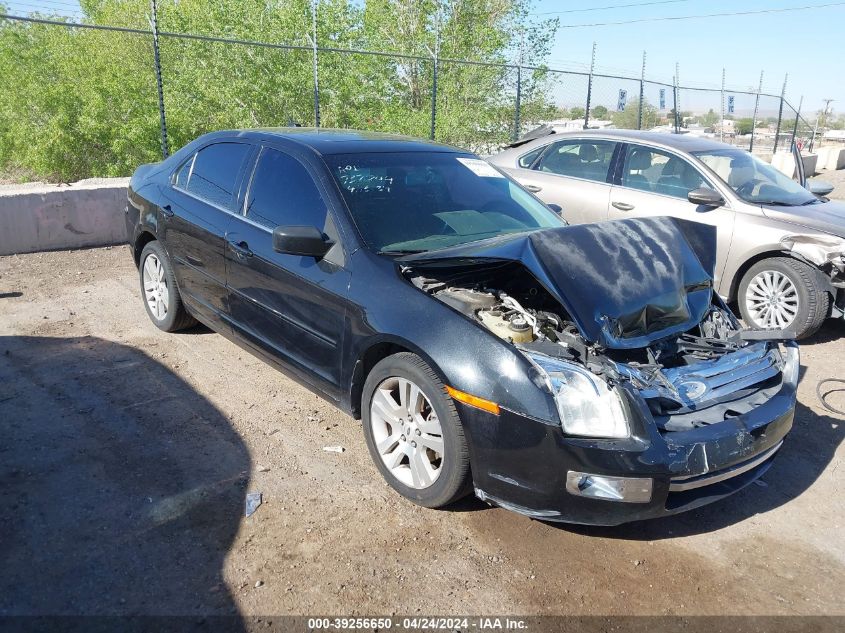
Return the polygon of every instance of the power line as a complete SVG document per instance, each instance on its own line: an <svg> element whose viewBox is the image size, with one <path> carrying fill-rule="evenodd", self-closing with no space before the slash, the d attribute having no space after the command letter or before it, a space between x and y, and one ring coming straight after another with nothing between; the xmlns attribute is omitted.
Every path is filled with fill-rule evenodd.
<svg viewBox="0 0 845 633"><path fill-rule="evenodd" d="M82 11L78 9L75 10L63 7L47 6L47 5L24 2L20 2L16 0L9 1L9 7L12 9L19 9L27 13L39 12L52 14L71 15L75 16L82 15Z"/></svg>
<svg viewBox="0 0 845 633"><path fill-rule="evenodd" d="M835 2L817 5L808 5L799 7L777 8L758 10L735 12L680 16L648 17L629 20L610 22L576 24L570 25L559 25L563 29L620 25L648 22L665 21L674 21L720 17L742 16L779 13L841 6L845 6L845 2Z"/></svg>
<svg viewBox="0 0 845 633"><path fill-rule="evenodd" d="M587 12L605 10L621 8L640 7L655 5L672 4L676 4L682 2L688 2L696 0L653 0L655 1L622 4L576 9L572 9L559 11L539 12L530 13L533 15L559 15L566 14Z"/></svg>

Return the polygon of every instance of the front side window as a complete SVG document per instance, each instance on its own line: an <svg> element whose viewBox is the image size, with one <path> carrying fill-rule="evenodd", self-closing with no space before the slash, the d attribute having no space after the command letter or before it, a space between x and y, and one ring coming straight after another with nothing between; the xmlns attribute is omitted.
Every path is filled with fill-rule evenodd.
<svg viewBox="0 0 845 633"><path fill-rule="evenodd" d="M213 144L202 149L196 154L190 176L183 188L198 197L221 207L232 210L234 205L234 190L238 175L251 146L241 143L228 143L224 142Z"/></svg>
<svg viewBox="0 0 845 633"><path fill-rule="evenodd" d="M375 251L385 253L423 252L507 234L566 225L561 219L532 196L489 164L475 156L432 152L407 152L333 155L325 158L365 244Z"/></svg>
<svg viewBox="0 0 845 633"><path fill-rule="evenodd" d="M622 186L682 199L686 199L689 192L700 187L708 186L698 171L684 159L664 151L639 145L629 145L626 151L621 180Z"/></svg>
<svg viewBox="0 0 845 633"><path fill-rule="evenodd" d="M573 141L568 140L553 143L544 154L535 168L540 171L564 176L575 177L600 182L606 182L608 173L616 146L616 142L606 141Z"/></svg>
<svg viewBox="0 0 845 633"><path fill-rule="evenodd" d="M326 222L327 206L307 169L296 159L280 151L270 148L264 148L259 158L248 196L246 214L247 218L270 229L281 225L314 226L322 230Z"/></svg>
<svg viewBox="0 0 845 633"><path fill-rule="evenodd" d="M747 152L739 149L727 148L692 153L711 169L742 199L750 203L786 206L796 206L820 203L819 199L775 168Z"/></svg>
<svg viewBox="0 0 845 633"><path fill-rule="evenodd" d="M541 153L545 150L545 146L542 146L523 155L518 159L518 163L519 167L527 169L530 168L531 165Z"/></svg>

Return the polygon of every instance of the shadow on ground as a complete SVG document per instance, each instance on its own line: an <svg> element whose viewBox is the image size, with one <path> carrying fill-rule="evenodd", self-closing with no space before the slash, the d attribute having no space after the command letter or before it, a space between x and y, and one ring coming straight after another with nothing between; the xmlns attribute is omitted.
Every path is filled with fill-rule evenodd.
<svg viewBox="0 0 845 633"><path fill-rule="evenodd" d="M72 338L2 337L0 343L0 548L0 615L149 615L237 615L237 608L222 579L222 564L239 527L250 466L248 451L225 417L190 386L164 366L134 348L92 337Z"/></svg>

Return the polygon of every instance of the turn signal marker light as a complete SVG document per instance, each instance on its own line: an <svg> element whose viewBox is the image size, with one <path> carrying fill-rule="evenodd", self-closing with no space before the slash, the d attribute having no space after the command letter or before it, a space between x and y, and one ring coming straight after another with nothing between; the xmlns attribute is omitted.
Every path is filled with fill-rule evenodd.
<svg viewBox="0 0 845 633"><path fill-rule="evenodd" d="M449 395L455 400L496 415L500 415L500 408L498 404L458 390L446 385L446 389Z"/></svg>

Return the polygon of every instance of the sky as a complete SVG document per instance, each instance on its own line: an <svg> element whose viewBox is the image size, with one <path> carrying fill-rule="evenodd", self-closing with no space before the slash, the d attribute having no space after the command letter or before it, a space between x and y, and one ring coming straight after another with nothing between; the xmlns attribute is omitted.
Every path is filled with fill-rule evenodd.
<svg viewBox="0 0 845 633"><path fill-rule="evenodd" d="M536 18L559 17L560 25L548 63L551 68L588 71L594 41L597 47L596 68L600 71L639 78L644 50L647 56L645 76L671 84L677 63L681 85L720 89L724 67L728 89L754 91L763 72L763 92L780 95L787 72L786 100L795 108L803 95L802 114L811 121L827 97L833 100L833 112L845 112L845 83L842 76L845 69L845 1L827 0L568 0L535 0L533 10ZM70 15L79 10L78 0L4 0L16 14L27 13L36 9L50 9ZM559 75L553 95L560 105L582 105L587 81ZM616 109L620 88L627 91L629 100L636 98L637 83L605 81L595 83L594 102ZM680 110L721 109L720 93L682 92ZM665 21L645 21L658 18L774 10L817 5L837 5L791 11ZM754 105L754 98L736 96L736 115L748 116ZM763 100L760 113L770 117L777 108L777 100ZM645 98L656 106L659 96L657 87ZM639 20L633 24L599 25L599 23ZM667 96L667 108L671 106L671 89Z"/></svg>
<svg viewBox="0 0 845 633"><path fill-rule="evenodd" d="M834 0L681 0L643 5L650 0L592 0L586 1L536 0L534 13L556 12L577 9L590 10L537 17L559 17L560 26L549 61L549 67L589 68L593 41L597 48L596 67L623 75L640 76L643 50L647 52L646 75L670 83L678 63L680 83L720 89L724 67L728 87L747 90L758 85L763 70L763 92L781 94L785 75L789 74L786 92L787 101L796 107L802 94L805 99L801 114L812 115L823 106L823 99L832 97L834 112L845 112L845 36L845 5L778 13L658 22L642 22L628 25L563 27L569 26L669 16L683 16L763 10L829 4ZM637 3L641 6L600 10L596 7Z"/></svg>

